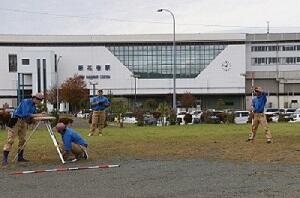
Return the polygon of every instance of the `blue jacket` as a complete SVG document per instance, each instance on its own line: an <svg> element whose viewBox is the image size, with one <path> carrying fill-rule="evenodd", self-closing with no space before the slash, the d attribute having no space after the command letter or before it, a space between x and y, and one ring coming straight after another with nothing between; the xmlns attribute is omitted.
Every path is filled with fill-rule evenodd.
<svg viewBox="0 0 300 198"><path fill-rule="evenodd" d="M86 142L81 136L72 129L70 128L66 128L64 132L61 134L63 143L64 145L64 150L67 151L71 151L72 147L72 143L78 144L83 146L87 147L88 144Z"/></svg>
<svg viewBox="0 0 300 198"><path fill-rule="evenodd" d="M108 98L107 98L104 96L96 96L92 98L91 101L91 105L93 110L95 111L104 110L108 107L110 106L110 102L109 102Z"/></svg>
<svg viewBox="0 0 300 198"><path fill-rule="evenodd" d="M253 112L258 113L262 113L264 112L264 108L267 101L266 93L264 92L262 92L261 95L257 96L255 96L252 100L252 104Z"/></svg>
<svg viewBox="0 0 300 198"><path fill-rule="evenodd" d="M17 118L16 117L21 118L25 118L32 117L30 116L36 112L36 110L35 104L32 99L23 99L15 111L14 110L13 117Z"/></svg>

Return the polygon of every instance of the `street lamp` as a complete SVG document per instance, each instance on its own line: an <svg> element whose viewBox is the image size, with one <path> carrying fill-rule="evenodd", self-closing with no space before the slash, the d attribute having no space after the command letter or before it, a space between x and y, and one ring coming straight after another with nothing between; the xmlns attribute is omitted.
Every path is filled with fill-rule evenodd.
<svg viewBox="0 0 300 198"><path fill-rule="evenodd" d="M59 110L59 93L58 78L58 64L60 60L62 57L63 56L59 56L58 59L54 60L56 61L56 75L57 73L56 79L57 77L56 82L56 107L58 113Z"/></svg>
<svg viewBox="0 0 300 198"><path fill-rule="evenodd" d="M136 87L137 83L136 85L136 79L140 77L140 75L134 74L130 76L134 77L135 91L134 96L135 94L134 102L134 107L133 105L134 108L134 112L136 108L137 93L137 85Z"/></svg>
<svg viewBox="0 0 300 198"><path fill-rule="evenodd" d="M172 49L173 57L173 109L176 113L176 60L175 43L175 18L174 14L169 10L167 9L158 9L157 12L161 12L165 11L171 14L173 19L173 51Z"/></svg>

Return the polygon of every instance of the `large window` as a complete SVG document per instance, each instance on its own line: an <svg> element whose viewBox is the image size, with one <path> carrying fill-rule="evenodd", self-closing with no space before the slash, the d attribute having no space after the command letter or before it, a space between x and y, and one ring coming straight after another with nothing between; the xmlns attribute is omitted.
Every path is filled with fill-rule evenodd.
<svg viewBox="0 0 300 198"><path fill-rule="evenodd" d="M273 65L280 64L284 65L293 64L300 64L300 57L255 57L251 59L252 66L253 65Z"/></svg>
<svg viewBox="0 0 300 198"><path fill-rule="evenodd" d="M106 46L126 67L141 78L173 78L173 58L172 43L157 43L155 44L118 44ZM217 43L215 44L189 43L176 43L176 78L195 78L201 71L205 69L208 64L222 51L225 49L226 45Z"/></svg>
<svg viewBox="0 0 300 198"><path fill-rule="evenodd" d="M8 55L9 63L9 72L17 72L17 55L15 54L10 54Z"/></svg>
<svg viewBox="0 0 300 198"><path fill-rule="evenodd" d="M257 45L251 46L251 51L257 52L268 51L300 51L300 45L281 45L283 44L277 45L277 44L275 45Z"/></svg>

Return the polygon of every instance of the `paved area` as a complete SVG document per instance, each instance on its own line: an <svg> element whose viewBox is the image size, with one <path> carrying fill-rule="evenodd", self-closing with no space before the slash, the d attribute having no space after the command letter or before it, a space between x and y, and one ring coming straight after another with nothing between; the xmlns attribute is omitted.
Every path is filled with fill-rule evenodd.
<svg viewBox="0 0 300 198"><path fill-rule="evenodd" d="M111 162L101 162L97 163L91 162L66 165L70 167L101 164L120 164L122 167L102 170L97 169L76 171L50 173L32 174L17 176L12 176L8 174L17 170L44 169L54 168L60 166L59 164L38 166L34 165L18 165L12 169L2 170L0 174L0 197L35 197L44 198L53 197L57 198L64 197L109 197L149 198L180 197L201 197L205 198L216 197L251 197L255 198L264 197L300 197L300 166L296 165L291 165L271 163L267 164L246 162L240 163L224 161L213 161L200 159L180 160L152 160L125 159Z"/></svg>

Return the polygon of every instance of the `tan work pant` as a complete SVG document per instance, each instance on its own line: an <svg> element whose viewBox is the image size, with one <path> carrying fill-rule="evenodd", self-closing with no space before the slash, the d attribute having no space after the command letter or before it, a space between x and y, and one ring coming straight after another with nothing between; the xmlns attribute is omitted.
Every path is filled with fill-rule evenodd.
<svg viewBox="0 0 300 198"><path fill-rule="evenodd" d="M265 132L265 135L267 140L271 140L272 138L271 132L270 132L267 121L266 117L264 113L254 113L252 124L252 131L249 135L249 139L253 139L255 138L259 123L262 126Z"/></svg>
<svg viewBox="0 0 300 198"><path fill-rule="evenodd" d="M18 119L18 120L13 128L6 127L7 133L7 139L3 149L5 151L10 151L14 142L15 137L18 136L19 141L18 148L20 148L24 145L26 140L27 124L24 119Z"/></svg>
<svg viewBox="0 0 300 198"><path fill-rule="evenodd" d="M71 153L68 153L63 156L64 159L67 160L74 159L74 157L77 159L79 159L83 157L85 151L86 153L87 149L87 148L83 146L78 144L72 143L72 146ZM61 147L62 154L63 153L65 153L63 147Z"/></svg>
<svg viewBox="0 0 300 198"><path fill-rule="evenodd" d="M90 132L91 136L92 134L93 136L96 131L96 134L102 134L102 130L105 126L105 124L106 116L105 111L93 111L92 118L92 120Z"/></svg>

